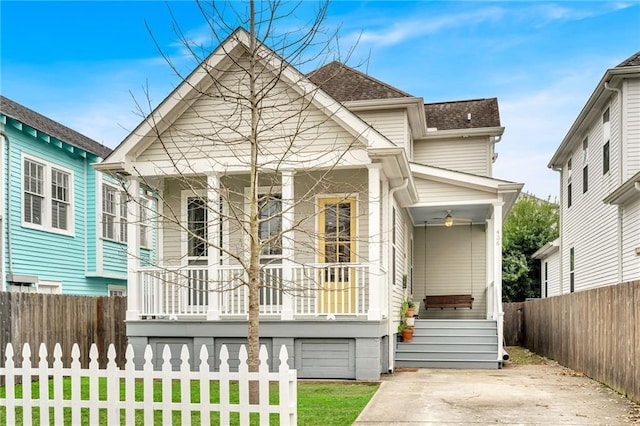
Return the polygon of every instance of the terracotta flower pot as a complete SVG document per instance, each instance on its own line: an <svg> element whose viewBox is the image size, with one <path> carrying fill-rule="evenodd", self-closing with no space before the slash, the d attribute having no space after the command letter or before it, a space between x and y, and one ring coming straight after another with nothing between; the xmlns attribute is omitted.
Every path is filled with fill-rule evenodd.
<svg viewBox="0 0 640 426"><path fill-rule="evenodd" d="M409 307L406 312L405 317L410 318L408 317L413 317L415 314L415 307Z"/></svg>
<svg viewBox="0 0 640 426"><path fill-rule="evenodd" d="M409 329L404 329L401 331L403 342L408 343L412 341L413 335L413 328L407 328Z"/></svg>

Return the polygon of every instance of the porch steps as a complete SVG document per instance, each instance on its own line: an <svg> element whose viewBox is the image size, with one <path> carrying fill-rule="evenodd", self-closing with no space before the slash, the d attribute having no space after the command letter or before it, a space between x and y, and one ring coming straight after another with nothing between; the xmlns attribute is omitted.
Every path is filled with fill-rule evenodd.
<svg viewBox="0 0 640 426"><path fill-rule="evenodd" d="M413 341L410 343L398 342L396 348L395 365L398 367L494 369L499 367L498 356L497 331L496 321L490 320L435 320L417 319L415 323Z"/></svg>

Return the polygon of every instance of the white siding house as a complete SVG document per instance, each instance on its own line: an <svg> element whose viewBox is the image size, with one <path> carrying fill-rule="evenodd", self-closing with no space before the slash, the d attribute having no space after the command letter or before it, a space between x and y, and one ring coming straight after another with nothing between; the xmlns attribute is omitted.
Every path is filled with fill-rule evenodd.
<svg viewBox="0 0 640 426"><path fill-rule="evenodd" d="M640 52L605 73L549 163L549 167L560 172L560 229L558 270L550 272L548 296L573 292L640 279L640 82ZM542 262L548 261L543 249L537 253ZM557 288L559 293L550 291Z"/></svg>
<svg viewBox="0 0 640 426"><path fill-rule="evenodd" d="M502 360L501 271L501 226L523 185L491 177L494 146L502 134L496 98L425 106L424 101L335 61L305 76L263 46L255 56L271 88L261 102L267 107L259 123L261 143L257 156L259 167L256 184L264 194L259 203L260 235L260 337L271 353L286 344L300 377L373 379L399 365L396 338L402 301L406 296L420 302L427 296L466 294L474 298L472 309L419 309L420 321L450 320L444 327L456 330L455 321L474 321L489 328L489 348L482 359L457 359L470 365L496 368ZM235 347L246 340L248 315L246 269L249 240L246 232L250 173L246 104L237 104L227 91L246 92L245 60L251 53L248 33L237 29L96 168L125 180L133 195L140 182L152 187L160 199L158 262L142 267L137 256L129 255L128 341L137 346L186 343L194 351L203 343L214 349L225 342ZM130 246L137 246L138 221L132 208L128 220ZM434 362L446 363L439 354Z"/></svg>

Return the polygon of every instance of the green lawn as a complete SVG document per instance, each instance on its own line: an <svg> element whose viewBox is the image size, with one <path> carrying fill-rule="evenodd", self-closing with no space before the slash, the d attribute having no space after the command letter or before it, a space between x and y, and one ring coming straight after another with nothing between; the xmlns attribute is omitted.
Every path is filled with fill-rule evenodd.
<svg viewBox="0 0 640 426"><path fill-rule="evenodd" d="M336 382L298 382L298 425L323 425L332 426L351 425L378 388L378 383ZM199 382L193 382L191 388L191 402L199 402ZM219 402L219 391L217 382L211 382L211 402ZM154 401L162 401L161 382L154 382ZM83 378L81 384L82 399L89 399L88 379ZM231 403L238 403L238 389L237 384L231 384ZM270 400L272 404L278 402L277 385L273 385L270 390ZM211 418L202 424L219 425L219 417L217 413L212 413ZM0 405L0 425L6 424L6 407ZM70 379L64 379L64 390L65 398L70 398ZM179 401L179 383L174 381L173 392L173 401ZM142 400L142 382L136 382L136 400ZM34 424L40 424L39 409L34 407L32 419ZM65 425L71 425L71 412L68 408L64 410L65 418ZM200 413L191 413L192 424L200 424ZM136 412L136 425L144 425L142 412ZM33 395L38 394L40 383L34 381L31 385ZM100 380L100 399L104 399L105 380ZM88 424L88 412L85 408L82 412L82 424ZM100 418L101 425L106 425L106 411L101 409ZM156 424L162 424L162 414L156 411L154 418ZM274 425L280 424L278 415L272 414L270 423ZM17 425L21 425L22 408L17 408ZM239 416L231 416L231 424L239 426ZM22 385L16 385L15 390L17 396L22 397ZM174 414L173 425L179 425L183 424L178 416ZM251 424L258 424L258 415L251 415ZM5 388L0 387L0 397L5 397ZM124 412L121 416L121 424L125 424ZM124 395L124 382L121 387L121 394ZM49 380L49 387L53 388L53 381Z"/></svg>

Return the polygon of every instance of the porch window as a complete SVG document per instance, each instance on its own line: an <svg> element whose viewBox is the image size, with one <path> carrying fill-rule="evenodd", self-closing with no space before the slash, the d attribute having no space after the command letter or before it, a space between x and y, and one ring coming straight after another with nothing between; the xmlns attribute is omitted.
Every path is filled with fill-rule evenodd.
<svg viewBox="0 0 640 426"><path fill-rule="evenodd" d="M208 252L207 235L207 205L206 200L201 197L188 197L187 202L187 254L189 258L201 258L206 257Z"/></svg>
<svg viewBox="0 0 640 426"><path fill-rule="evenodd" d="M67 234L71 235L73 228L72 183L73 177L72 172L50 163L23 155L23 199L22 203L23 207L22 222L23 226L35 228L47 231Z"/></svg>
<svg viewBox="0 0 640 426"><path fill-rule="evenodd" d="M282 207L281 194L268 194L260 196L258 208L259 208L259 236L262 246L260 255L264 258L270 258L282 255L282 235L282 218L281 213Z"/></svg>
<svg viewBox="0 0 640 426"><path fill-rule="evenodd" d="M186 198L187 220L187 253L189 265L207 265L208 246L207 221L207 199L197 196L191 196ZM186 271L188 284L188 304L192 306L204 306L208 304L208 272L206 268L203 269L196 267Z"/></svg>
<svg viewBox="0 0 640 426"><path fill-rule="evenodd" d="M149 199L141 198L140 201L140 207L139 211L140 225L139 229L140 233L140 247L150 247L150 222L149 224L150 216L149 211L151 203Z"/></svg>

